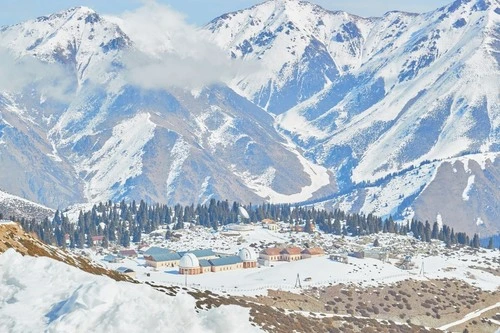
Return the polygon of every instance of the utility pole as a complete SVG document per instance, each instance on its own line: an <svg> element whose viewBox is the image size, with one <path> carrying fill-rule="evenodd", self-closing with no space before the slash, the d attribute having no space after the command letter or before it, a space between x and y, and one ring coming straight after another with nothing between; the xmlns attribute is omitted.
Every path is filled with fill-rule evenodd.
<svg viewBox="0 0 500 333"><path fill-rule="evenodd" d="M295 284L295 288L302 288L300 278L300 276L298 272L297 275Z"/></svg>

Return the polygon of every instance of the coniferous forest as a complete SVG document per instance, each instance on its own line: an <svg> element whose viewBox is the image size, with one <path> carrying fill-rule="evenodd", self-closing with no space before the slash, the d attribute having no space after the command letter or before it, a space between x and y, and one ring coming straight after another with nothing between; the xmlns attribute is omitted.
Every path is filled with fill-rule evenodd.
<svg viewBox="0 0 500 333"><path fill-rule="evenodd" d="M184 228L186 222L216 230L225 225L238 222L238 203L211 199L208 204L184 206L179 205L171 206L159 204L148 204L144 201L127 203L114 203L110 201L93 206L90 211L80 211L77 222L72 224L64 212L56 211L52 219L46 218L42 221L31 220L20 217L10 216L11 220L19 222L25 231L36 234L43 242L65 248L68 236L70 247L82 248L92 245L92 236L104 236L103 244L116 243L128 248L131 242L140 243L143 232L147 234L158 229L162 224L167 226L166 238L170 237L175 230ZM384 220L371 214L350 214L337 209L332 211L310 207L301 207L288 204L264 204L255 206L251 205L244 206L251 218L243 223L257 222L267 218L295 225L302 225L305 232L312 232L316 227L326 233L355 236L373 234L381 232L406 235L411 232L416 239L427 242L433 239L444 241L447 246L456 245L469 245L476 248L480 247L480 239L476 233L471 240L467 234L444 225L440 228L437 222L432 223L413 220L405 223L397 223L390 217Z"/></svg>

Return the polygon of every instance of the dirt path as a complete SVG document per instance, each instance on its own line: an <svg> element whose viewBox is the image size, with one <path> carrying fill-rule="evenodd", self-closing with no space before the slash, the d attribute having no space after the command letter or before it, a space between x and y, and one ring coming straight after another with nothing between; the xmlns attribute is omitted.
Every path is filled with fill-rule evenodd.
<svg viewBox="0 0 500 333"><path fill-rule="evenodd" d="M490 310L500 307L500 302L483 309L479 310L477 310L468 314L463 318L459 320L442 326L437 329L443 330L446 330L452 327L462 324L471 320Z"/></svg>

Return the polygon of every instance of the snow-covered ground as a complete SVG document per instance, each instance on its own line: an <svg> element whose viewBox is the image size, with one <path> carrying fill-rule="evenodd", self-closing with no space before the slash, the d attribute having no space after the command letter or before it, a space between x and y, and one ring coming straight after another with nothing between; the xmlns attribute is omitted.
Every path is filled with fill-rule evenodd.
<svg viewBox="0 0 500 333"><path fill-rule="evenodd" d="M500 287L500 278L483 270L469 267L496 267L492 259L498 257L498 251L483 250L476 254L469 254L466 250L450 251L439 242L429 243L418 242L411 237L388 234L382 234L363 237L343 237L320 233L314 234L272 231L257 225L253 231L242 233L238 236L228 236L224 231L216 232L203 228L177 230L173 233L182 236L176 241L163 241L163 233L144 235L143 240L154 246L162 246L177 251L185 251L202 248L210 248L219 253L236 254L242 247L252 247L257 253L262 248L275 245L320 246L328 253L335 253L372 248L373 239L378 236L381 246L391 251L392 257L387 263L371 258L359 259L349 257L349 264L344 264L330 260L328 255L321 257L291 262L275 262L270 266L190 276L178 275L178 268L169 268L158 270L146 266L142 256L136 259L126 259L121 263L107 263L101 260L105 254L99 255L93 253L94 259L112 270L120 266L128 267L136 271L138 280L159 283L191 286L200 289L239 295L266 294L268 289L294 291L299 293L300 289L296 287L298 273L302 288L342 283L353 283L365 286L387 284L407 279L453 278L462 280L486 290L495 290ZM405 255L412 255L414 267L410 270L400 269L394 265Z"/></svg>
<svg viewBox="0 0 500 333"><path fill-rule="evenodd" d="M90 274L68 265L45 257L36 257L23 256L12 249L0 255L0 331L9 333L22 332L136 332L256 332L260 330L250 325L248 310L237 306L223 306L213 310L195 312L195 299L186 294L179 294L174 297L163 294L146 285L117 282L109 278Z"/></svg>

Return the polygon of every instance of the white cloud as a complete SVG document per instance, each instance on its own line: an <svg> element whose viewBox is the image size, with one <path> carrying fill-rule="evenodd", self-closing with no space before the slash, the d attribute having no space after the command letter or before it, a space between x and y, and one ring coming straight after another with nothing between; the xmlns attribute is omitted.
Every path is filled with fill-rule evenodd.
<svg viewBox="0 0 500 333"><path fill-rule="evenodd" d="M55 63L47 63L30 56L16 56L8 50L0 47L0 91L16 93L28 88L36 89L39 93L47 97L62 101L68 100L74 93L73 89L75 82L75 77L69 73L63 66Z"/></svg>
<svg viewBox="0 0 500 333"><path fill-rule="evenodd" d="M153 1L147 1L144 6L134 11L124 13L117 21L121 28L131 39L135 46L135 51L128 52L122 59L127 70L125 74L125 81L149 89L159 88L164 89L175 87L190 89L198 89L211 84L228 81L244 71L253 71L257 68L256 64L231 59L228 54L209 40L207 33L185 22L184 17L167 6L161 5Z"/></svg>

